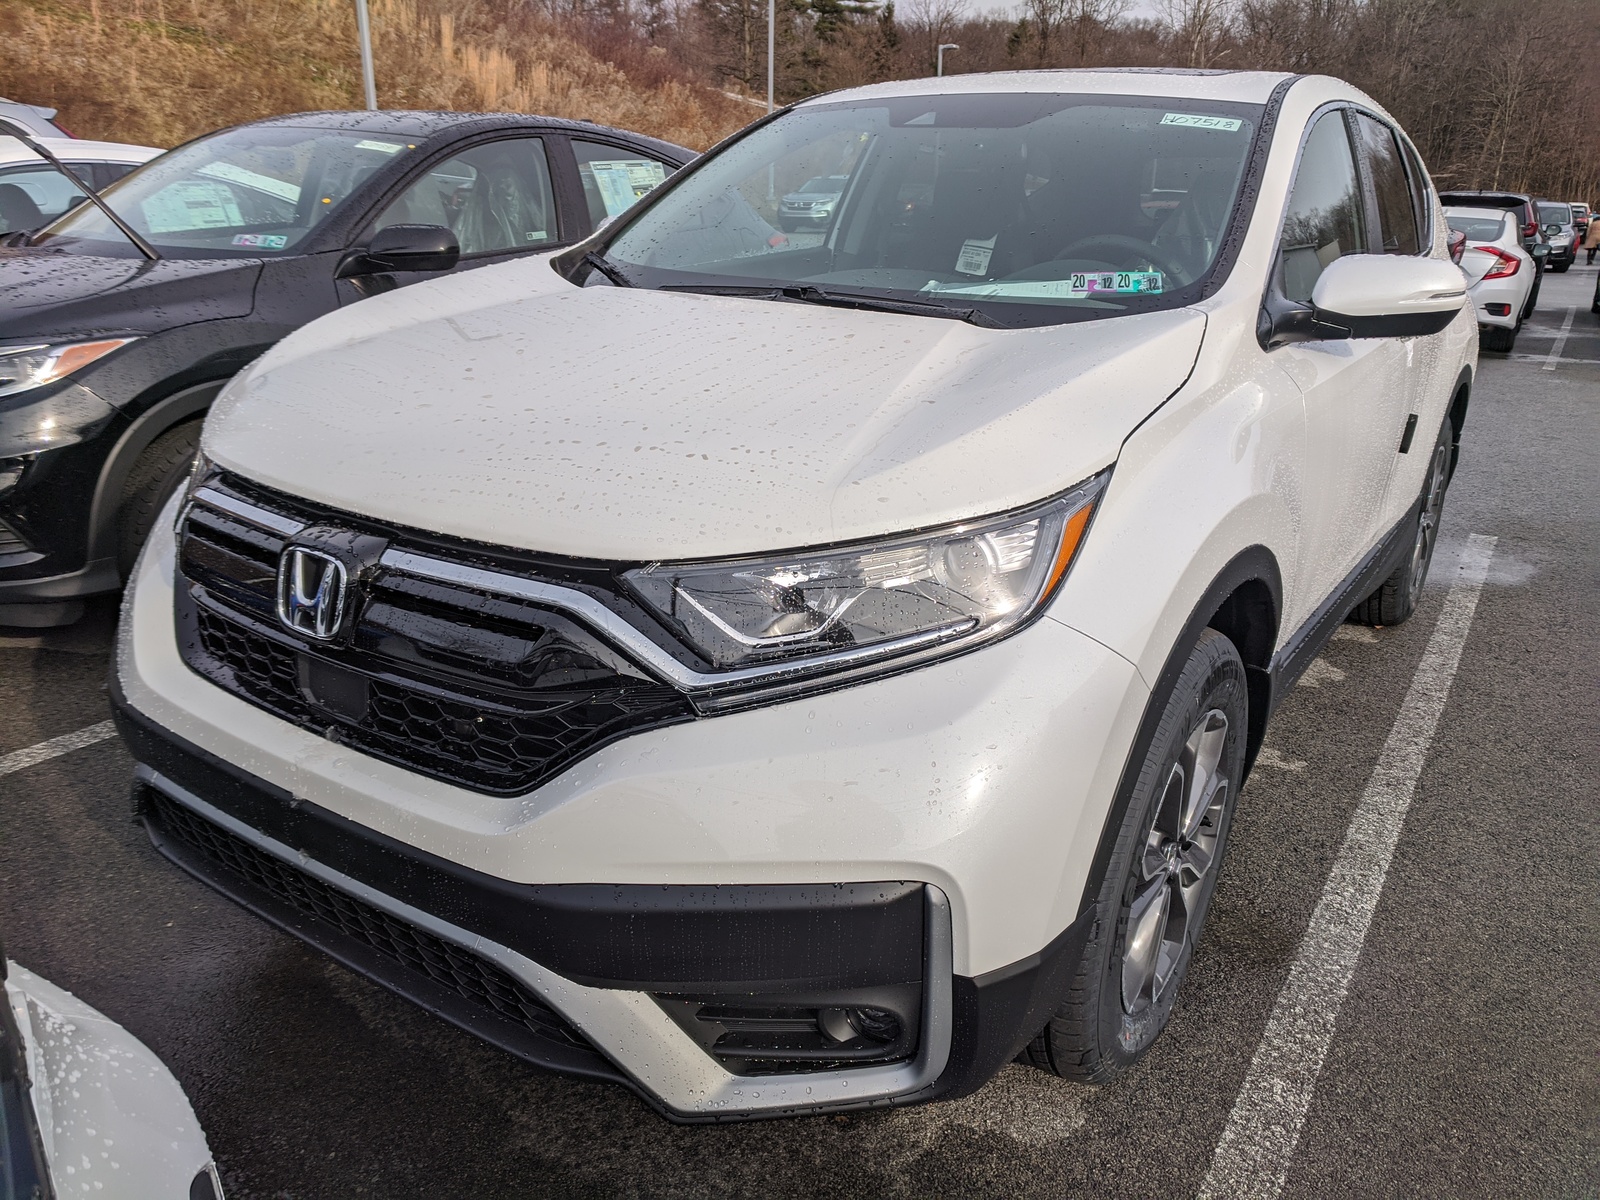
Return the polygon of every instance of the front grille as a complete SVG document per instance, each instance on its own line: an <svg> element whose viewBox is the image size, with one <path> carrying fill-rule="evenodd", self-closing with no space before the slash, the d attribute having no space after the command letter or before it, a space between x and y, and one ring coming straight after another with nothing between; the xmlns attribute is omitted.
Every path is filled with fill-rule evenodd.
<svg viewBox="0 0 1600 1200"><path fill-rule="evenodd" d="M286 540L216 509L195 505L186 519L180 537L177 619L181 653L189 666L221 687L301 727L422 774L493 795L521 794L622 735L690 718L692 711L682 692L654 680L568 617L523 602L376 567L361 580L349 634L332 644L315 643L285 632L276 619L276 570ZM371 537L359 518L323 513L323 524Z"/></svg>
<svg viewBox="0 0 1600 1200"><path fill-rule="evenodd" d="M520 1025L539 1038L587 1050L590 1045L552 1009L501 967L350 895L252 845L152 788L145 795L149 813L165 834L233 875L292 907L299 914L356 941L454 993L471 1004Z"/></svg>

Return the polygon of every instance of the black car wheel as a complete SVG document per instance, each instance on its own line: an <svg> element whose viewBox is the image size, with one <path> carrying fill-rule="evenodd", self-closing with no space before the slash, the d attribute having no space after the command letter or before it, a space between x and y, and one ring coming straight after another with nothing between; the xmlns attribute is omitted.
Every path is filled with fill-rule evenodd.
<svg viewBox="0 0 1600 1200"><path fill-rule="evenodd" d="M198 447L202 420L184 422L157 437L137 460L126 481L117 514L118 567L121 577L126 580L158 514L187 474Z"/></svg>
<svg viewBox="0 0 1600 1200"><path fill-rule="evenodd" d="M1381 586L1352 610L1349 621L1379 627L1399 624L1413 616L1428 573L1435 547L1452 466L1452 429L1447 419L1441 430L1433 451L1424 485L1422 500L1414 528L1411 554Z"/></svg>
<svg viewBox="0 0 1600 1200"><path fill-rule="evenodd" d="M1248 712L1246 670L1231 640L1207 628L1190 655L1165 706L1120 827L1096 907L1094 929L1060 1009L1025 1052L1032 1064L1067 1078L1099 1083L1115 1078L1144 1055L1166 1025L1193 954L1216 883L1235 800L1242 781Z"/></svg>

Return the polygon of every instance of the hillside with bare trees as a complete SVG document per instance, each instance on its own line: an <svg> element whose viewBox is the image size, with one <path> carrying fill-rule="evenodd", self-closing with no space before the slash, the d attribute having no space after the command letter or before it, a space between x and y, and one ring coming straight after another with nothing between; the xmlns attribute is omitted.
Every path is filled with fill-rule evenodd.
<svg viewBox="0 0 1600 1200"><path fill-rule="evenodd" d="M779 102L870 81L931 75L939 43L956 43L946 70L971 71L1114 65L1276 69L1337 75L1365 89L1401 118L1442 185L1519 188L1565 198L1593 197L1600 168L1600 0L1163 0L1159 19L1132 17L1130 0L1023 0L1009 13L976 12L972 0L778 0L776 83ZM383 106L538 111L617 124L703 149L760 113L767 72L765 0L372 0L379 94ZM356 105L361 91L350 0L0 0L0 93L56 107L79 134L168 145L215 126L279 112Z"/></svg>

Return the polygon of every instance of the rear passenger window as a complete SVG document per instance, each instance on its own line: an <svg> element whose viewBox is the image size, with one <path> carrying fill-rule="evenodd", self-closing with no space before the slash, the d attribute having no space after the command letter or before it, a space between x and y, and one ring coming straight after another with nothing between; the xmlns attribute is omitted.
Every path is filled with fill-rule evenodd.
<svg viewBox="0 0 1600 1200"><path fill-rule="evenodd" d="M1375 191L1382 251L1389 254L1416 255L1420 250L1416 205L1410 189L1405 166L1395 134L1389 127L1363 114L1357 114L1356 120L1364 155Z"/></svg>
<svg viewBox="0 0 1600 1200"><path fill-rule="evenodd" d="M608 145L575 139L571 144L576 158L592 227L598 228L609 219L618 216L657 185L675 168L664 162L637 152Z"/></svg>
<svg viewBox="0 0 1600 1200"><path fill-rule="evenodd" d="M1322 271L1338 257L1367 250L1363 205L1352 152L1342 112L1334 111L1319 117L1307 138L1291 192L1280 249L1283 292L1288 299L1307 302Z"/></svg>

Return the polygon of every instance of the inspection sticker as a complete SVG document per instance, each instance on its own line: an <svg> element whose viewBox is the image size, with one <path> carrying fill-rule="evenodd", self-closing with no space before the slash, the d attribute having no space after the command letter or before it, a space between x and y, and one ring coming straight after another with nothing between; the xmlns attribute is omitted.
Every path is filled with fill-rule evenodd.
<svg viewBox="0 0 1600 1200"><path fill-rule="evenodd" d="M1189 127L1234 132L1241 130L1242 121L1238 119L1206 115L1167 113L1161 118L1160 125Z"/></svg>
<svg viewBox="0 0 1600 1200"><path fill-rule="evenodd" d="M998 234L987 239L968 239L963 243L954 270L960 273L980 276L987 273Z"/></svg>
<svg viewBox="0 0 1600 1200"><path fill-rule="evenodd" d="M282 249L287 245L288 239L286 235L259 234L239 234L232 238L232 245L244 247L255 247L267 249Z"/></svg>
<svg viewBox="0 0 1600 1200"><path fill-rule="evenodd" d="M1122 294L1158 293L1162 291L1163 276L1159 271L1141 272L1074 273L1068 279L1068 290L1073 293L1092 294L1096 292L1112 292Z"/></svg>

